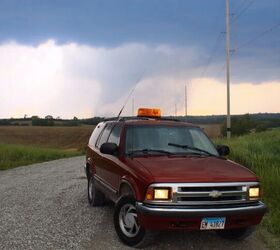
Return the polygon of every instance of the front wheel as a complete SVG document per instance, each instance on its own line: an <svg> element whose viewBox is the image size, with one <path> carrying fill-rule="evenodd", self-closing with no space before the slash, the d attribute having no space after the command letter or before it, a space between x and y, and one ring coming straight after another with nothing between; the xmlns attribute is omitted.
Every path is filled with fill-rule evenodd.
<svg viewBox="0 0 280 250"><path fill-rule="evenodd" d="M121 197L119 201L117 202L114 213L114 221L115 229L121 241L127 245L140 248L148 245L152 241L153 237L153 233L143 228L138 222L137 214L135 204L135 200L133 196L129 195L124 195L126 196Z"/></svg>
<svg viewBox="0 0 280 250"><path fill-rule="evenodd" d="M246 228L231 229L221 230L217 230L216 233L221 237L226 239L235 240L242 240L246 238L251 235L254 230L254 228L252 227L244 227Z"/></svg>

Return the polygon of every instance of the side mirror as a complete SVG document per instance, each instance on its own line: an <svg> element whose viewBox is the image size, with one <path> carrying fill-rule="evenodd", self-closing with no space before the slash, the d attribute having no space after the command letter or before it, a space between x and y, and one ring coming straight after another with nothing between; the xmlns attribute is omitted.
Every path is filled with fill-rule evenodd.
<svg viewBox="0 0 280 250"><path fill-rule="evenodd" d="M217 145L217 146L216 148L220 156L225 156L229 155L230 151L229 147L225 145Z"/></svg>
<svg viewBox="0 0 280 250"><path fill-rule="evenodd" d="M100 152L104 154L115 155L116 155L117 149L118 151L118 146L114 143L103 143L100 148Z"/></svg>

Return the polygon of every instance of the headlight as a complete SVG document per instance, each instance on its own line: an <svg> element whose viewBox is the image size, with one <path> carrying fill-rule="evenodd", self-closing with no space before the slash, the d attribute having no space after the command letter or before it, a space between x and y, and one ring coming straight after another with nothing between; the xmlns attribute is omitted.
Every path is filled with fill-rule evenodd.
<svg viewBox="0 0 280 250"><path fill-rule="evenodd" d="M170 200L171 198L171 188L167 187L149 187L146 193L146 200L150 201L154 200L158 201L162 200L162 201L166 200Z"/></svg>
<svg viewBox="0 0 280 250"><path fill-rule="evenodd" d="M169 198L170 189L154 189L154 199L157 200L168 200Z"/></svg>
<svg viewBox="0 0 280 250"><path fill-rule="evenodd" d="M260 198L260 188L258 187L250 187L249 190L249 199L251 200Z"/></svg>

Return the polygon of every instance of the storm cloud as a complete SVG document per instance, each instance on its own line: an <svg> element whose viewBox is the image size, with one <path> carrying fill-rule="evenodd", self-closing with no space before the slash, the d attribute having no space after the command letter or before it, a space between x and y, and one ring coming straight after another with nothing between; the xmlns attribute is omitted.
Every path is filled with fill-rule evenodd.
<svg viewBox="0 0 280 250"><path fill-rule="evenodd" d="M1 80L0 103L0 117L9 117L13 116L22 117L26 114L44 116L49 114L69 118L73 117L108 116L116 115L126 99L130 91L136 86L135 91L124 111L126 115L132 115L132 108L131 101L134 100L135 108L141 106L154 106L162 108L164 115L173 115L176 104L178 114L183 114L184 106L184 85L188 84L188 92L189 112L195 114L212 114L225 113L224 107L225 97L225 84L222 76L224 72L215 77L216 70L224 64L223 60L213 63L202 78L201 74L205 68L204 60L209 56L201 48L193 47L172 46L163 44L157 45L150 45L138 43L130 43L115 47L96 47L74 43L58 44L53 40L49 40L36 46L32 46L11 42L0 45L0 70ZM260 97L271 90L275 93L280 87L277 68L273 67L263 67L260 61L246 66L246 59L241 59L244 67L240 66L240 72L247 76L246 71L254 64L254 71L262 74L251 74L250 78L243 77L240 73L234 82L235 90L241 94L243 85L254 94L247 98L251 103L257 102L253 95ZM233 112L238 113L269 111L276 112L275 105L279 107L278 99L272 93L269 104L261 106L256 103L252 105L238 105ZM256 88L256 84L263 86ZM211 110L208 105L212 105Z"/></svg>

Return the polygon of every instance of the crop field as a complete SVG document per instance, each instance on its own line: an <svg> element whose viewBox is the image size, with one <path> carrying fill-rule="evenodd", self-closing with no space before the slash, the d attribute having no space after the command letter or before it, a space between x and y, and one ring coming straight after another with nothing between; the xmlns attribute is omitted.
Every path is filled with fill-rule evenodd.
<svg viewBox="0 0 280 250"><path fill-rule="evenodd" d="M66 149L70 149L74 150L83 151L95 126L88 126L66 127L51 127L29 126L0 126L0 144L9 144L26 145L44 147L49 148Z"/></svg>
<svg viewBox="0 0 280 250"><path fill-rule="evenodd" d="M279 241L280 231L280 160L280 129L274 129L269 131L247 135L230 139L229 141L225 139L221 140L221 139L216 140L216 143L230 145L231 151L229 158L248 167L258 175L262 185L263 199L268 207L269 211L266 215L262 223L268 231L276 235Z"/></svg>

